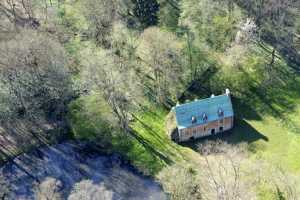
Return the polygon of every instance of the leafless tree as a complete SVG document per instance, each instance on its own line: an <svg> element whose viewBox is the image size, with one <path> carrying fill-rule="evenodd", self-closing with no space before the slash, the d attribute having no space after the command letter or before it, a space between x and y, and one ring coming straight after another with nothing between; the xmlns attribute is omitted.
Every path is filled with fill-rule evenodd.
<svg viewBox="0 0 300 200"><path fill-rule="evenodd" d="M59 115L65 108L65 104L71 96L70 80L67 66L67 62L64 51L60 44L56 42L47 36L32 30L24 30L13 39L0 43L0 52L1 56L0 61L0 73L1 79L0 83L3 96L0 97L1 106L8 112L1 112L2 115L11 114L17 116L26 116L30 118L33 118L39 114L54 115L52 116Z"/></svg>
<svg viewBox="0 0 300 200"><path fill-rule="evenodd" d="M101 45L106 48L111 48L111 35L113 24L117 21L122 21L127 22L127 19L130 15L131 11L132 2L127 0L88 0L84 2L85 12L84 12L89 25L89 32L94 39L96 40L98 45Z"/></svg>
<svg viewBox="0 0 300 200"><path fill-rule="evenodd" d="M202 194L200 189L201 185L198 183L196 171L193 170L193 168L189 168L185 166L181 165L178 165L180 164L169 167L168 167L161 172L158 176L159 179L163 184L164 191L169 195L172 200L187 200L185 199L194 200L201 200L203 199Z"/></svg>
<svg viewBox="0 0 300 200"><path fill-rule="evenodd" d="M171 199L177 200L178 199L189 199L194 200L198 199L209 200L233 200L252 199L256 199L256 193L254 192L252 182L248 182L244 179L246 176L246 171L243 170L242 164L245 160L243 147L232 147L232 146L219 141L215 142L208 142L199 146L199 150L202 155L203 161L199 164L195 165L191 163L186 167L185 165L179 166L174 166L162 171L159 177L163 180L163 186L171 195Z"/></svg>
<svg viewBox="0 0 300 200"><path fill-rule="evenodd" d="M166 192L170 193L170 197L175 200L182 199L225 200L252 200L259 199L260 195L258 190L265 190L274 199L288 199L295 200L299 199L300 191L300 184L295 175L274 164L264 159L254 159L249 156L247 152L247 144L241 144L234 146L219 140L220 141L207 141L198 145L198 149L201 156L199 162L195 163L191 162L187 164L177 165L171 166L161 171L158 177L161 181Z"/></svg>
<svg viewBox="0 0 300 200"><path fill-rule="evenodd" d="M33 4L31 0L4 0L0 2L0 10L2 14L6 16L9 21L17 26L35 28L37 28L40 24L36 17L35 16L33 9Z"/></svg>
<svg viewBox="0 0 300 200"><path fill-rule="evenodd" d="M235 147L231 145L224 143L220 141L214 142L209 142L199 145L199 152L203 155L204 159L204 163L201 168L199 182L200 180L201 190L205 199L216 199L221 200L230 199L234 200L249 199L256 199L252 182L243 180L246 176L246 172L242 166L247 158L245 155L245 148L241 146Z"/></svg>
<svg viewBox="0 0 300 200"><path fill-rule="evenodd" d="M60 195L60 191L62 188L62 182L60 182L60 181L50 177L47 177L44 181L40 183L36 190L35 195L37 200L61 200L63 199L61 193Z"/></svg>
<svg viewBox="0 0 300 200"><path fill-rule="evenodd" d="M111 191L106 188L105 185L101 184L93 184L93 182L89 180L83 180L75 185L71 194L68 198L68 200L111 200L113 199L113 195Z"/></svg>

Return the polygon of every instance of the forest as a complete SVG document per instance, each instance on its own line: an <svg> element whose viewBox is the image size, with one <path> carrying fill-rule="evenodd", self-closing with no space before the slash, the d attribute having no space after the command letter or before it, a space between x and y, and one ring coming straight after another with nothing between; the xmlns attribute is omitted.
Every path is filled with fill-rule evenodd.
<svg viewBox="0 0 300 200"><path fill-rule="evenodd" d="M15 0L0 0L0 167L10 162L22 169L22 163L16 162L14 158L41 148L69 141L86 144L89 148L111 155L117 155L134 167L138 173L156 181L170 200L240 200L259 199L300 200L300 1L296 0ZM169 112L177 103L184 103L208 97L212 94L223 94L226 88L230 88L235 116L234 129L221 135L180 144L171 141L167 135ZM37 180L33 187L34 199L105 199L115 199L99 190L89 196L74 190L68 198L65 190L57 190L55 182ZM0 199L16 199L11 191L17 189L8 184L10 178L0 169ZM35 171L29 169L31 178L35 179Z"/></svg>

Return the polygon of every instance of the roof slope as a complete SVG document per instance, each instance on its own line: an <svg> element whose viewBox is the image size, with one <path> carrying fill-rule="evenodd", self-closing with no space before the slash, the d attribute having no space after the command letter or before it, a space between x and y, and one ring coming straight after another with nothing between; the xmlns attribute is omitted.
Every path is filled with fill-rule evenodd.
<svg viewBox="0 0 300 200"><path fill-rule="evenodd" d="M173 107L173 111L175 111L178 129L181 129L195 126L203 124L223 118L233 116L233 110L230 95L223 95L215 96L210 98L199 100L184 104ZM219 115L219 113L221 110L223 114ZM204 116L207 116L206 120ZM194 117L194 123L193 119Z"/></svg>

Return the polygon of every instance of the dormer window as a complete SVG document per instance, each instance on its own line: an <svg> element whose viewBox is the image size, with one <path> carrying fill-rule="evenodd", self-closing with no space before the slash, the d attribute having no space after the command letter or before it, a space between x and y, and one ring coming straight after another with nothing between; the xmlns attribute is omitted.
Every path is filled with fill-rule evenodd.
<svg viewBox="0 0 300 200"><path fill-rule="evenodd" d="M192 119L192 124L196 123L197 121L196 117L194 116L193 115L191 121Z"/></svg>
<svg viewBox="0 0 300 200"><path fill-rule="evenodd" d="M203 121L207 121L208 117L205 112L204 114L203 112L202 119Z"/></svg>
<svg viewBox="0 0 300 200"><path fill-rule="evenodd" d="M223 117L224 116L224 112L220 107L218 110L218 115L219 117Z"/></svg>

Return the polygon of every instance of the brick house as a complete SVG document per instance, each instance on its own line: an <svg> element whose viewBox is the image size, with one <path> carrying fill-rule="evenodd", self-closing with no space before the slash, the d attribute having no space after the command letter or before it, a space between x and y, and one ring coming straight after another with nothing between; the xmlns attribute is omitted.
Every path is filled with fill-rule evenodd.
<svg viewBox="0 0 300 200"><path fill-rule="evenodd" d="M217 134L229 130L233 127L234 119L234 114L231 101L230 92L227 88L225 94L217 96L213 95L209 98L198 100L184 104L173 107L172 110L175 116L177 129L178 131L176 140L179 142L187 141L191 139L194 139Z"/></svg>

